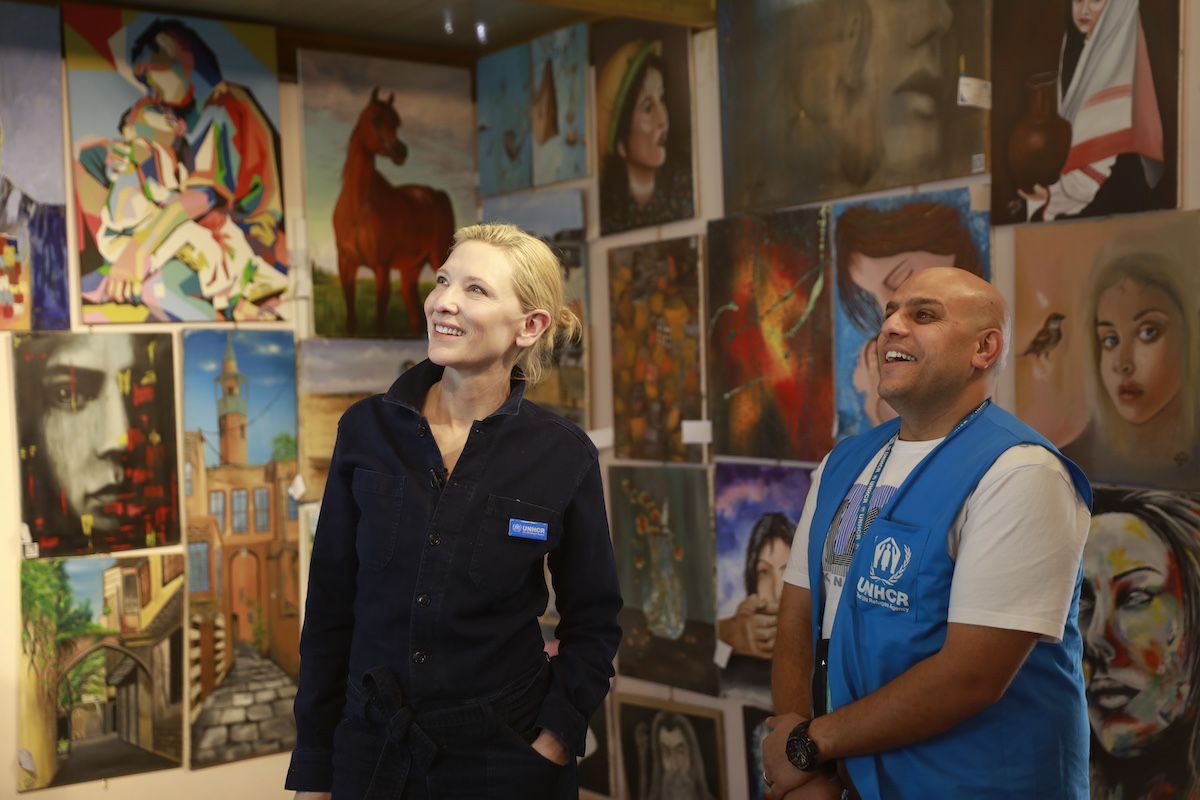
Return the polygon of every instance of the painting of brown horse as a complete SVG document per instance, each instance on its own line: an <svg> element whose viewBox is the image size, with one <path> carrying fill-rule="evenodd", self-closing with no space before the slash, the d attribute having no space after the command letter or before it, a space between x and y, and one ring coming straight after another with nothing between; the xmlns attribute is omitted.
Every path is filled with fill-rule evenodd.
<svg viewBox="0 0 1200 800"><path fill-rule="evenodd" d="M393 271L399 273L400 293L412 337L421 337L424 325L418 283L421 271L427 263L434 270L438 269L450 248L455 227L453 208L448 193L425 185L410 184L394 185L376 169L375 158L383 155L399 167L408 159L408 146L397 136L402 120L395 107L395 93L383 100L376 86L360 114L349 141L342 176L342 186L333 213L339 277L345 302L347 334L357 334L356 275L362 266L372 270L376 293L375 326L377 334L384 335L390 292L389 278Z"/></svg>

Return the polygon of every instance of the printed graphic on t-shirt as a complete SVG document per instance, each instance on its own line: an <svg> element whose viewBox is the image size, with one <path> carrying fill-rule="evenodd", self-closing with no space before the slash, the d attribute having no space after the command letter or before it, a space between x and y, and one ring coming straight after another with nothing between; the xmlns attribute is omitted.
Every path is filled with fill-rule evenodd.
<svg viewBox="0 0 1200 800"><path fill-rule="evenodd" d="M832 623L832 616L843 588L850 564L858 544L855 530L858 510L866 489L865 483L856 483L850 490L834 518L826 535L822 561L822 570L825 595L826 623L827 629ZM896 487L891 485L877 484L869 502L863 533L863 539L883 507L895 493Z"/></svg>

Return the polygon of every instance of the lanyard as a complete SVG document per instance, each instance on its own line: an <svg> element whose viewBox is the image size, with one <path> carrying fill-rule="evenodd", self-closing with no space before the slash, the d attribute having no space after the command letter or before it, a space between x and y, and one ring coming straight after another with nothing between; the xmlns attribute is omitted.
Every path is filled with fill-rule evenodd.
<svg viewBox="0 0 1200 800"><path fill-rule="evenodd" d="M855 550L865 533L866 519L869 512L871 499L898 437L898 432L886 444L865 488L856 516L854 535L854 546ZM991 399L985 399L982 404L961 420L946 438L948 439L968 424L982 412L989 403Z"/></svg>

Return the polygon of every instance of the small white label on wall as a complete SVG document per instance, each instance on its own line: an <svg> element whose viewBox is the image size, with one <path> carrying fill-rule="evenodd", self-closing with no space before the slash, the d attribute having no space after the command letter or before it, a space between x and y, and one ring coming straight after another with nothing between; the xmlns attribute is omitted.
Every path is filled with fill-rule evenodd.
<svg viewBox="0 0 1200 800"><path fill-rule="evenodd" d="M731 646L724 641L718 640L714 649L713 661L719 668L724 669L727 665L733 651Z"/></svg>
<svg viewBox="0 0 1200 800"><path fill-rule="evenodd" d="M986 156L982 153L978 153L971 156L971 169L973 174L978 174L986 171Z"/></svg>
<svg viewBox="0 0 1200 800"><path fill-rule="evenodd" d="M587 432L595 447L599 450L611 449L614 445L614 430L611 426L607 428L595 429Z"/></svg>
<svg viewBox="0 0 1200 800"><path fill-rule="evenodd" d="M294 500L299 501L304 495L306 491L306 484L301 474L297 473L288 488L288 493Z"/></svg>
<svg viewBox="0 0 1200 800"><path fill-rule="evenodd" d="M27 523L22 522L21 527L21 535L22 557L27 560L38 558L40 549L39 544L33 541L30 528Z"/></svg>
<svg viewBox="0 0 1200 800"><path fill-rule="evenodd" d="M988 80L966 76L960 76L958 88L957 101L959 106L973 107L983 109L990 109L992 104L992 85Z"/></svg>
<svg viewBox="0 0 1200 800"><path fill-rule="evenodd" d="M681 427L682 442L685 444L710 444L712 441L712 425L710 420L682 420Z"/></svg>

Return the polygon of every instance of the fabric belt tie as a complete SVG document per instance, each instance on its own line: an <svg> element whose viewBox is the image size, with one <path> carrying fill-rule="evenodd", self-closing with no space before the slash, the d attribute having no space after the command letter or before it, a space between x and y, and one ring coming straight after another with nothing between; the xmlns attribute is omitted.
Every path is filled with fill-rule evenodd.
<svg viewBox="0 0 1200 800"><path fill-rule="evenodd" d="M416 722L416 716L408 706L404 705L401 688L392 671L386 668L377 668L366 673L362 681L368 703L374 703L386 720L384 744L374 770L364 800L400 800L405 788L409 774L414 766L420 773L427 773L438 753L438 746Z"/></svg>

